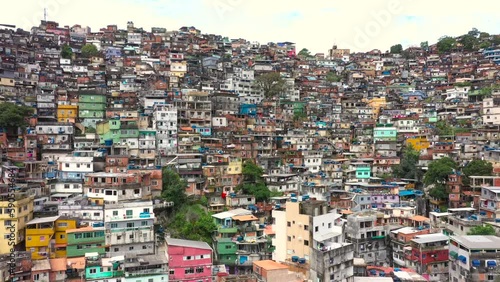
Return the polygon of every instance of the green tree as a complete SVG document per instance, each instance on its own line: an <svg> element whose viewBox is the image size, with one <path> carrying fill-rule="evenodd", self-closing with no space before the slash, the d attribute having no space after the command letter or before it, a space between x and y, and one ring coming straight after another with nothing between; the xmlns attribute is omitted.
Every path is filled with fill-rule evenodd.
<svg viewBox="0 0 500 282"><path fill-rule="evenodd" d="M263 177L262 177L264 173L263 169L252 161L247 159L244 163L242 171L243 178L245 183L262 183L264 182Z"/></svg>
<svg viewBox="0 0 500 282"><path fill-rule="evenodd" d="M97 48L95 45L91 44L85 44L81 49L81 55L84 57L91 57L96 55L99 53Z"/></svg>
<svg viewBox="0 0 500 282"><path fill-rule="evenodd" d="M67 44L64 44L61 49L61 57L65 59L71 59L73 54L72 48Z"/></svg>
<svg viewBox="0 0 500 282"><path fill-rule="evenodd" d="M428 41L424 41L420 43L420 46L422 49L427 51L429 48L429 46Z"/></svg>
<svg viewBox="0 0 500 282"><path fill-rule="evenodd" d="M476 37L468 34L467 35L463 35L460 39L459 42L462 46L463 50L470 51L476 50L475 49L478 43L478 41Z"/></svg>
<svg viewBox="0 0 500 282"><path fill-rule="evenodd" d="M390 47L390 53L396 54L400 54L403 50L403 48L401 44L397 44Z"/></svg>
<svg viewBox="0 0 500 282"><path fill-rule="evenodd" d="M33 114L34 109L30 107L22 106L7 102L5 102L0 104L0 128L11 128L15 129L20 128L24 129L28 124L26 118Z"/></svg>
<svg viewBox="0 0 500 282"><path fill-rule="evenodd" d="M457 169L457 163L448 157L445 157L440 159L432 161L429 165L422 182L426 185L432 185L441 184L445 182L450 174L452 174L455 169Z"/></svg>
<svg viewBox="0 0 500 282"><path fill-rule="evenodd" d="M480 43L479 47L480 49L484 49L490 47L491 45L491 43L487 41Z"/></svg>
<svg viewBox="0 0 500 282"><path fill-rule="evenodd" d="M443 53L450 52L456 45L456 40L452 37L448 36L444 36L440 38L437 44L437 48L439 53Z"/></svg>
<svg viewBox="0 0 500 282"><path fill-rule="evenodd" d="M436 130L438 135L446 136L447 135L454 135L454 128L447 123L446 121L442 120L441 120L436 123Z"/></svg>
<svg viewBox="0 0 500 282"><path fill-rule="evenodd" d="M173 215L173 219L168 223L167 228L171 234L172 237L189 240L204 241L211 245L212 241L211 237L216 228L216 227L212 217L203 207L197 204L192 205L184 205Z"/></svg>
<svg viewBox="0 0 500 282"><path fill-rule="evenodd" d="M484 160L476 159L468 163L462 170L463 174L464 172L463 182L466 186L470 184L470 176L489 176L493 175L493 167L492 163L489 162Z"/></svg>
<svg viewBox="0 0 500 282"><path fill-rule="evenodd" d="M393 172L396 177L402 178L415 179L419 180L422 175L421 171L417 167L420 155L420 152L416 150L410 145L405 147L402 153L400 164L393 167Z"/></svg>
<svg viewBox="0 0 500 282"><path fill-rule="evenodd" d="M303 58L307 58L311 57L310 51L306 48L304 48L300 50L298 54L298 56Z"/></svg>
<svg viewBox="0 0 500 282"><path fill-rule="evenodd" d="M482 226L476 226L471 228L467 235L496 235L495 228L488 224L486 224Z"/></svg>
<svg viewBox="0 0 500 282"><path fill-rule="evenodd" d="M429 196L433 197L431 198L442 199L446 199L449 197L449 193L446 190L445 186L441 184L436 184L433 188L429 190Z"/></svg>
<svg viewBox="0 0 500 282"><path fill-rule="evenodd" d="M304 112L295 112L293 116L293 121L296 122L302 121L306 119L307 119L307 114Z"/></svg>
<svg viewBox="0 0 500 282"><path fill-rule="evenodd" d="M472 28L471 31L469 31L467 35L474 37L478 37L480 34L479 30L476 28Z"/></svg>
<svg viewBox="0 0 500 282"><path fill-rule="evenodd" d="M500 35L493 35L493 37L491 41L492 44L495 45L500 45Z"/></svg>
<svg viewBox="0 0 500 282"><path fill-rule="evenodd" d="M260 74L255 80L256 85L263 92L266 99L271 99L280 94L286 89L286 85L285 81L281 76L280 72L269 72L271 73Z"/></svg>
<svg viewBox="0 0 500 282"><path fill-rule="evenodd" d="M162 176L163 184L161 197L167 201L174 203L174 209L177 209L183 206L187 201L187 196L185 192L187 186L187 182L179 176L180 175L171 169L172 168L165 167L162 172Z"/></svg>
<svg viewBox="0 0 500 282"><path fill-rule="evenodd" d="M244 194L254 195L257 202L262 202L268 201L271 195L271 192L265 183L263 176L264 172L262 168L252 161L248 160L244 162L242 173L244 182L236 187L235 190L236 192L240 192Z"/></svg>
<svg viewBox="0 0 500 282"><path fill-rule="evenodd" d="M263 183L244 183L244 184L237 186L235 189L236 192L240 192L243 194L248 195L252 195L256 198L256 202L267 202L271 196L271 192L267 186Z"/></svg>
<svg viewBox="0 0 500 282"><path fill-rule="evenodd" d="M489 33L485 32L480 32L479 38L482 39L489 39L490 35Z"/></svg>
<svg viewBox="0 0 500 282"><path fill-rule="evenodd" d="M483 96L487 97L491 95L492 93L492 88L490 87L485 87L480 90L480 95Z"/></svg>
<svg viewBox="0 0 500 282"><path fill-rule="evenodd" d="M342 78L334 72L329 72L326 76L326 80L329 82L340 82Z"/></svg>

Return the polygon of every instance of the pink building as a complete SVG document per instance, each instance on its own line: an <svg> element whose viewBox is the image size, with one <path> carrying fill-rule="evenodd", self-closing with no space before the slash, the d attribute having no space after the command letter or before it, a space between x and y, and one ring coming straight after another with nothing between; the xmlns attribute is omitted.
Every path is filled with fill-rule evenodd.
<svg viewBox="0 0 500 282"><path fill-rule="evenodd" d="M197 282L201 281L206 282L212 281L212 248L204 242L178 239L168 238L166 240L167 250L167 254L169 261L169 282Z"/></svg>

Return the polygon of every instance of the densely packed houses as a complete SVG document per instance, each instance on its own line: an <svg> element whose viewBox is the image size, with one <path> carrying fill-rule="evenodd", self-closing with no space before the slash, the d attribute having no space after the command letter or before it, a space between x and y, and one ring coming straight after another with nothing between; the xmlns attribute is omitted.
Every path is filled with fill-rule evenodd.
<svg viewBox="0 0 500 282"><path fill-rule="evenodd" d="M3 103L31 109L22 127L8 123L12 107L0 114L1 177L0 222L0 281L100 281L105 282L228 281L364 281L377 276L380 281L493 281L500 276L500 240L496 235L500 230L500 124L500 46L493 44L469 51L459 43L444 53L435 45L409 48L400 52L371 51L356 53L334 46L325 54L311 54L290 42L262 43L203 33L192 26L173 30L156 27L148 31L129 22L124 30L113 24L95 31L81 25L61 26L49 20L30 30L0 29L0 98ZM165 213L176 207L163 193L170 180L164 169L173 170L185 183L185 196L206 200L204 206L215 226L209 242L177 238L164 228ZM262 172L249 185L249 162ZM498 43L498 36L480 34L478 38ZM488 164L487 173L476 167ZM15 259L12 269L6 262Z"/></svg>

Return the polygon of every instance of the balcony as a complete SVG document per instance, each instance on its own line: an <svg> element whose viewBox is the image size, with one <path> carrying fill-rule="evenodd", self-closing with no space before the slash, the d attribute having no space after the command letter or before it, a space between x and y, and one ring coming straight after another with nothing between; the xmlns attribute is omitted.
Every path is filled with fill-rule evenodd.
<svg viewBox="0 0 500 282"><path fill-rule="evenodd" d="M238 228L234 227L218 227L218 233L236 233L238 232Z"/></svg>
<svg viewBox="0 0 500 282"><path fill-rule="evenodd" d="M153 269L137 270L125 271L125 278L132 277L148 276L153 275L160 275L164 274L164 275L168 274L166 270L162 268L156 268L158 269Z"/></svg>
<svg viewBox="0 0 500 282"><path fill-rule="evenodd" d="M255 232L257 231L256 226L241 226L237 228L239 232L245 233L248 232Z"/></svg>
<svg viewBox="0 0 500 282"><path fill-rule="evenodd" d="M43 235L50 235L54 234L55 231L53 227L51 228L47 228L37 229L27 228L26 231L26 236Z"/></svg>
<svg viewBox="0 0 500 282"><path fill-rule="evenodd" d="M153 230L153 226L143 226L139 227L135 227L121 228L117 228L107 229L107 231L105 232L120 233L130 231L141 231L139 230L151 231Z"/></svg>

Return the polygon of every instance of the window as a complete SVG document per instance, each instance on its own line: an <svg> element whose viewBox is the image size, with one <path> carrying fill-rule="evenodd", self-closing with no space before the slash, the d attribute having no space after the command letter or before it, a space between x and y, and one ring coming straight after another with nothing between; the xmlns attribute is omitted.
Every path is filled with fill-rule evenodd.
<svg viewBox="0 0 500 282"><path fill-rule="evenodd" d="M318 232L319 231L319 227L317 226L315 226L315 232Z"/></svg>
<svg viewBox="0 0 500 282"><path fill-rule="evenodd" d="M118 211L113 211L113 216L118 216Z"/></svg>
<svg viewBox="0 0 500 282"><path fill-rule="evenodd" d="M287 239L290 243L291 239L291 236L287 236Z"/></svg>
<svg viewBox="0 0 500 282"><path fill-rule="evenodd" d="M306 231L310 230L309 229L308 225L304 225L304 230Z"/></svg>
<svg viewBox="0 0 500 282"><path fill-rule="evenodd" d="M291 222L288 221L287 224L288 227L291 227Z"/></svg>
<svg viewBox="0 0 500 282"><path fill-rule="evenodd" d="M185 274L194 274L195 272L194 268L186 268L185 270Z"/></svg>
<svg viewBox="0 0 500 282"><path fill-rule="evenodd" d="M203 273L204 272L204 268L202 267L196 267L196 273Z"/></svg>
<svg viewBox="0 0 500 282"><path fill-rule="evenodd" d="M309 246L309 241L308 240L304 240L304 244L305 246Z"/></svg>
<svg viewBox="0 0 500 282"><path fill-rule="evenodd" d="M232 249L232 245L225 245L225 249Z"/></svg>
<svg viewBox="0 0 500 282"><path fill-rule="evenodd" d="M169 273L170 275L174 275L175 274L175 270L171 269L170 268Z"/></svg>
<svg viewBox="0 0 500 282"><path fill-rule="evenodd" d="M110 226L110 228L117 228L118 224L117 226L117 223L111 223Z"/></svg>
<svg viewBox="0 0 500 282"><path fill-rule="evenodd" d="M97 269L93 268L92 270L91 268L89 272L92 274L95 274L97 271Z"/></svg>
<svg viewBox="0 0 500 282"><path fill-rule="evenodd" d="M126 210L126 214L127 218L134 216L133 215L133 211L131 210Z"/></svg>

